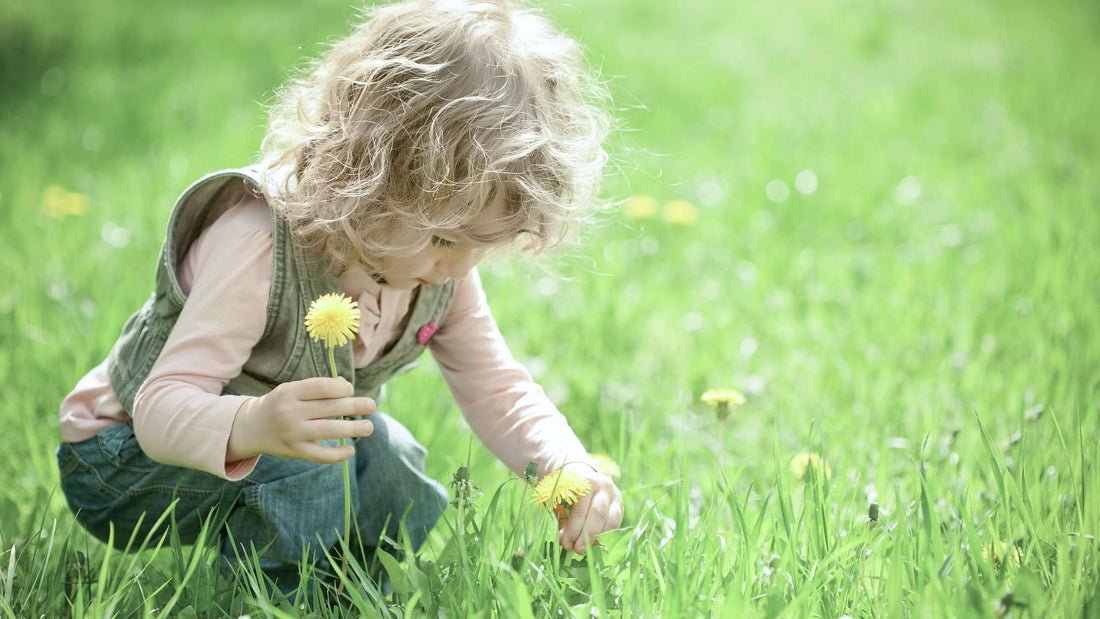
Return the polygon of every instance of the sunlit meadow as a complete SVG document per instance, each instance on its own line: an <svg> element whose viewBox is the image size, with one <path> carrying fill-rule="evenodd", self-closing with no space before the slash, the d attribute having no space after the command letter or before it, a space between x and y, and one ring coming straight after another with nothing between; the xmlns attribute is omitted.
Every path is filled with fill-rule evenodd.
<svg viewBox="0 0 1100 619"><path fill-rule="evenodd" d="M556 551L552 515L532 503L532 488L502 468L468 431L430 360L394 383L381 407L405 422L429 449L429 473L450 483L455 501L419 556L383 561L394 591L381 595L364 566L351 565L342 590L320 584L284 600L266 594L255 569L220 570L212 542L184 547L170 536L133 540L133 553L113 552L81 531L60 497L54 455L58 403L83 373L103 359L127 316L147 297L168 209L177 193L201 173L250 162L262 137L263 105L291 68L343 32L354 12L345 1L148 3L0 0L0 421L8 436L0 453L0 616L70 616L788 616L792 617L1099 616L1100 255L1100 6L1073 0L694 2L607 0L544 4L554 20L584 41L615 95L621 123L605 193L610 206L582 248L537 263L497 256L481 270L500 328L587 444L620 465L626 522L583 562ZM721 406L701 396L710 389L736 389L746 401Z"/></svg>

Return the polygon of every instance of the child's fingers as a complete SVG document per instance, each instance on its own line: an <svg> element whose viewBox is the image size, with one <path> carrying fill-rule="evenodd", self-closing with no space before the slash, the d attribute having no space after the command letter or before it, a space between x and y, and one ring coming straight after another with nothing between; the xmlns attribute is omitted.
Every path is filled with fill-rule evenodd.
<svg viewBox="0 0 1100 619"><path fill-rule="evenodd" d="M569 510L564 506L560 504L555 504L553 507L553 511L557 518L560 530L564 529L565 525L569 518Z"/></svg>
<svg viewBox="0 0 1100 619"><path fill-rule="evenodd" d="M355 455L355 447L351 445L335 446L331 447L325 446L312 442L304 442L299 444L296 456L300 459L322 464L332 464L344 461Z"/></svg>
<svg viewBox="0 0 1100 619"><path fill-rule="evenodd" d="M281 384L264 399L269 401L268 409L274 412L280 411L292 419L319 419L329 417L342 417L366 415L375 412L375 403L373 399L362 397L352 397L354 388L343 378L315 378Z"/></svg>
<svg viewBox="0 0 1100 619"><path fill-rule="evenodd" d="M300 402L304 417L308 419L320 419L334 417L350 417L370 414L375 411L375 402L369 398L359 398L343 397L341 398L322 399Z"/></svg>
<svg viewBox="0 0 1100 619"><path fill-rule="evenodd" d="M620 526L623 516L622 505L616 494L602 491L590 493L581 499L574 505L568 520L559 520L560 531L559 536L563 548L583 554L586 547L599 544L595 536L603 532Z"/></svg>
<svg viewBox="0 0 1100 619"><path fill-rule="evenodd" d="M344 417L365 415L373 413L375 409L374 399L362 397L353 397L353 387L343 378L327 378L322 377L306 379L287 384L293 386L292 396L299 401L306 419L318 419L330 417Z"/></svg>
<svg viewBox="0 0 1100 619"><path fill-rule="evenodd" d="M560 534L561 545L568 550L573 550L583 554L584 547L594 540L595 533L603 530L599 528L606 521L608 508L605 493L596 493L590 492L582 497L571 507L569 519Z"/></svg>
<svg viewBox="0 0 1100 619"><path fill-rule="evenodd" d="M352 385L346 380L342 378L314 377L281 385L291 390L295 398L302 401L338 398L344 398L352 396L354 392Z"/></svg>
<svg viewBox="0 0 1100 619"><path fill-rule="evenodd" d="M309 435L308 439L313 441L325 439L339 439L369 436L373 431L373 423L368 420L349 420L325 419L310 423Z"/></svg>
<svg viewBox="0 0 1100 619"><path fill-rule="evenodd" d="M607 530L616 529L621 526L624 515L623 504L620 496L617 496L612 500L609 512L610 514L607 524Z"/></svg>

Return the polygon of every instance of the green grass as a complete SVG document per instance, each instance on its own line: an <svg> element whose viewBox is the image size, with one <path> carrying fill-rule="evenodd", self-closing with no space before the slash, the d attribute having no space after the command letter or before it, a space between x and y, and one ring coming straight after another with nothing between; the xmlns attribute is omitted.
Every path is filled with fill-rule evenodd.
<svg viewBox="0 0 1100 619"><path fill-rule="evenodd" d="M691 227L608 214L584 248L542 263L495 258L481 270L498 321L518 358L529 363L587 445L620 461L626 526L586 562L564 559L546 543L554 538L549 517L530 508L524 488L472 439L432 364L393 383L383 408L405 422L429 449L429 473L444 480L466 462L484 494L447 513L418 559L388 565L397 591L383 598L353 572L343 601L316 590L293 602L268 600L249 571L219 576L212 549L157 539L134 540L135 553L110 552L78 528L59 494L54 459L57 404L83 373L102 360L125 319L147 295L168 209L175 195L200 173L251 161L262 137L263 103L295 64L341 33L353 12L344 2L78 3L0 1L0 358L0 418L9 438L0 454L0 616L13 616L427 615L781 616L1097 616L1100 612L1100 477L1096 465L1100 431L1100 82L1100 9L1086 2L852 0L714 3L602 0L547 7L555 20L583 40L613 89L626 130L614 141L619 163L604 193L613 201L637 194L696 202L701 218ZM792 456L807 449L824 454L834 474L826 484L803 484L786 469ZM704 389L729 386L750 396L723 426L698 399ZM88 214L54 219L41 206L50 185L89 196ZM817 190L802 194L794 178L812 169ZM869 500L883 509L876 527L865 524Z"/></svg>

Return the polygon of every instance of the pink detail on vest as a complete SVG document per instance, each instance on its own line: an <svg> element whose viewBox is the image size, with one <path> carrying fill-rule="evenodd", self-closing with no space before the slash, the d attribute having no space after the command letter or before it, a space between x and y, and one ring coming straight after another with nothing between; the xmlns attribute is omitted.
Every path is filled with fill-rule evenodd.
<svg viewBox="0 0 1100 619"><path fill-rule="evenodd" d="M438 330L438 325L435 323L428 323L419 329L417 336L417 341L422 345L426 345Z"/></svg>

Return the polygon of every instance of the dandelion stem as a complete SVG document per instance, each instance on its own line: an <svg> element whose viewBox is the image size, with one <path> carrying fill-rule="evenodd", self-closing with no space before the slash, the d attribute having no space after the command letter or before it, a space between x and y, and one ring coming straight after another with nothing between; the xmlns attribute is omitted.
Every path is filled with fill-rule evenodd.
<svg viewBox="0 0 1100 619"><path fill-rule="evenodd" d="M719 422L719 467L724 476L725 473L725 460L726 452L724 434L726 424L723 422Z"/></svg>
<svg viewBox="0 0 1100 619"><path fill-rule="evenodd" d="M342 555L340 572L342 577L340 587L343 588L343 578L347 573L348 554L351 549L350 531L351 519L351 509L352 501L351 497L349 460L345 459L342 463L344 494L344 525L343 538L345 547ZM338 378L334 354L335 347L326 346L332 378ZM346 438L340 437L340 446L347 444Z"/></svg>
<svg viewBox="0 0 1100 619"><path fill-rule="evenodd" d="M346 344L358 334L361 314L356 302L342 293L329 293L316 298L311 304L305 316L305 324L308 335L314 341L322 341L326 349L332 378L338 378L334 348ZM350 552L352 506L349 459L345 459L342 463L344 487L344 530L343 534L344 550L339 570L341 579L338 591L341 593L346 580L348 556ZM342 447L348 444L347 437L341 437L339 444ZM344 421L344 415L337 418Z"/></svg>

